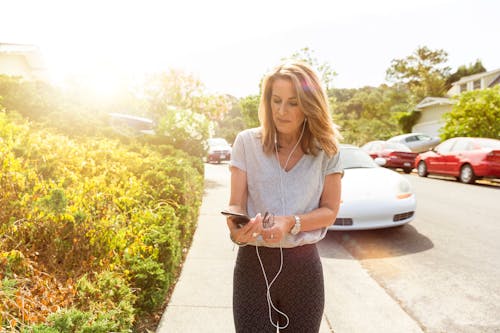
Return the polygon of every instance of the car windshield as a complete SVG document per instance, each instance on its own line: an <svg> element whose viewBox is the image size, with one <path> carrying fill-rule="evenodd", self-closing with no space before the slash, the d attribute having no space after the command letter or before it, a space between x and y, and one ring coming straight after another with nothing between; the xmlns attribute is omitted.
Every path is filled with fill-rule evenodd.
<svg viewBox="0 0 500 333"><path fill-rule="evenodd" d="M405 145L394 142L385 142L384 145L385 149L396 150L394 151L410 152L411 150L406 146Z"/></svg>
<svg viewBox="0 0 500 333"><path fill-rule="evenodd" d="M208 139L208 144L211 146L228 146L228 142L225 139L221 138L210 138L212 139Z"/></svg>
<svg viewBox="0 0 500 333"><path fill-rule="evenodd" d="M344 169L363 168L371 168L378 167L378 165L374 163L373 159L364 151L358 148L341 148L340 153L341 162Z"/></svg>

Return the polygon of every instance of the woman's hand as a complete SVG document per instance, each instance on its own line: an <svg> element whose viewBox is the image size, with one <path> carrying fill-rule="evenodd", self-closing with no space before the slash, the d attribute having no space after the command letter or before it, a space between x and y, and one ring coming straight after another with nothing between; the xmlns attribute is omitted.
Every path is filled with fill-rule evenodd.
<svg viewBox="0 0 500 333"><path fill-rule="evenodd" d="M242 228L238 227L231 216L227 216L227 224L230 231L230 236L233 241L234 242L239 245L245 244L251 242L255 242L255 239L261 234L263 229L262 224L263 219L260 213L259 213L246 224Z"/></svg>
<svg viewBox="0 0 500 333"><path fill-rule="evenodd" d="M293 217L289 216L270 216L271 220L274 220L274 224L270 228L266 228L262 229L262 234L263 240L269 243L280 243L286 236L288 234L294 223Z"/></svg>

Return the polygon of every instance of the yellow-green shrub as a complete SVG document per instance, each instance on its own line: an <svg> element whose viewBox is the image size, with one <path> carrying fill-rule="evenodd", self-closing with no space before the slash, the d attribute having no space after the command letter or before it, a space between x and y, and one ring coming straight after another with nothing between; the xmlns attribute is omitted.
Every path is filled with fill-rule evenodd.
<svg viewBox="0 0 500 333"><path fill-rule="evenodd" d="M200 160L167 146L152 145L145 140L126 143L106 138L70 138L49 129L40 128L21 119L0 112L0 226L0 253L16 248L34 268L62 285L66 294L88 272L94 272L85 278L97 289L106 287L102 280L114 281L135 292L134 297L127 297L127 303L135 310L122 312L128 318L133 318L137 312L152 311L160 305L174 279L182 257L183 249L189 246L196 223L203 189L203 165ZM89 324L99 320L91 316L100 305L85 305L77 295L67 298L73 310L58 311L61 322L74 316L81 318L80 312L90 314ZM19 328L45 321L46 317L32 316L33 320L16 319L13 323ZM120 329L133 323L134 319L127 319ZM12 323L2 320L2 327L12 327ZM52 306L60 304L46 304L49 313ZM56 325L54 319L47 329ZM110 272L108 277L100 272Z"/></svg>

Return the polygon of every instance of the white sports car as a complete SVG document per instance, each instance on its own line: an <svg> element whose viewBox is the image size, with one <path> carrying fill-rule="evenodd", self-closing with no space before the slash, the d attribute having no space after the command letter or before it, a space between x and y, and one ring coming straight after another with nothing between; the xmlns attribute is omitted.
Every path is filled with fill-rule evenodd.
<svg viewBox="0 0 500 333"><path fill-rule="evenodd" d="M344 175L342 179L342 195L340 208L335 223L329 227L329 230L358 230L384 228L398 226L408 223L414 219L416 207L416 198L408 180L398 173L389 169L381 167L364 151L358 147L343 145L340 150L341 162L344 168Z"/></svg>

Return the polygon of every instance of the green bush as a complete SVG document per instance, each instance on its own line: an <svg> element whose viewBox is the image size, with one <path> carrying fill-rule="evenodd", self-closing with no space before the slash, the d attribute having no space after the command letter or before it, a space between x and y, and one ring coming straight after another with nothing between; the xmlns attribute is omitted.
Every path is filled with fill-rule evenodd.
<svg viewBox="0 0 500 333"><path fill-rule="evenodd" d="M452 110L442 115L446 123L441 130L441 137L443 140L455 137L483 137L496 139L500 138L500 86L494 86L496 87L485 89L465 92L455 97L457 103L453 105Z"/></svg>
<svg viewBox="0 0 500 333"><path fill-rule="evenodd" d="M0 271L0 278L5 280L0 298L0 305L14 281L21 283L27 298L32 297L30 307L8 314L27 313L27 315L2 323L2 328L16 328L36 332L102 332L130 330L140 319L139 313L149 313L159 309L175 279L181 263L183 250L189 246L195 228L203 191L203 164L199 158L193 157L170 146L153 144L144 138L130 143L103 137L70 137L26 121L12 113L0 112L0 235L0 264L5 270ZM63 292L46 297L36 294L42 288L46 294L52 292L46 287L36 289L34 285L61 286ZM28 277L33 269L37 272L37 283L30 286ZM62 303L62 294L66 305L59 311L54 310Z"/></svg>

